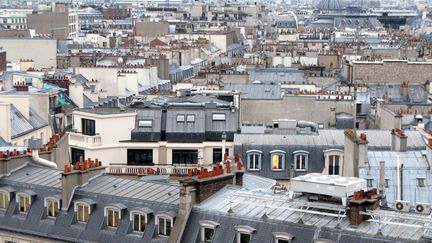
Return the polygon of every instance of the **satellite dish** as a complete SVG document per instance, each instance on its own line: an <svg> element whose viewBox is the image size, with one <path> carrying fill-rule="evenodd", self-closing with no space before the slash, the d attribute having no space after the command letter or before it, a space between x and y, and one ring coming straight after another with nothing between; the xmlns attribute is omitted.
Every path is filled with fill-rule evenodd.
<svg viewBox="0 0 432 243"><path fill-rule="evenodd" d="M117 61L117 63L122 64L123 62L123 58L121 57L119 57Z"/></svg>

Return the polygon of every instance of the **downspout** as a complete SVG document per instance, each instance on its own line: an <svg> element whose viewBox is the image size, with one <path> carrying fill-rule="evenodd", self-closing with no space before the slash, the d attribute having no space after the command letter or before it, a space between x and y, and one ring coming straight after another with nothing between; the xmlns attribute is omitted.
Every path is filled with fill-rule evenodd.
<svg viewBox="0 0 432 243"><path fill-rule="evenodd" d="M400 175L400 200L403 200L403 170L404 164L401 164L400 169L400 173L399 171Z"/></svg>
<svg viewBox="0 0 432 243"><path fill-rule="evenodd" d="M53 168L57 168L57 164L51 161L44 159L40 157L39 158L39 153L38 149L32 149L32 157L33 161L39 164L49 167Z"/></svg>

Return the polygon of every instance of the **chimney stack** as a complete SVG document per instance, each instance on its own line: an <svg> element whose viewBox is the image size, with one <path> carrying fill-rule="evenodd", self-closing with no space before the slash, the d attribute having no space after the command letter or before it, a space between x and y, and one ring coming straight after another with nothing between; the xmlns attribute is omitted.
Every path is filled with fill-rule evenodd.
<svg viewBox="0 0 432 243"><path fill-rule="evenodd" d="M402 91L402 96L404 97L408 97L408 85L409 81L403 81L401 85Z"/></svg>
<svg viewBox="0 0 432 243"><path fill-rule="evenodd" d="M387 206L386 196L385 189L385 181L386 183L385 174L385 161L380 161L379 176L379 191L382 196L381 203L382 206Z"/></svg>
<svg viewBox="0 0 432 243"><path fill-rule="evenodd" d="M407 151L407 137L404 132L400 129L398 128L394 128L396 129L392 129L391 133L392 139L392 148L391 146L392 151L398 151L403 152Z"/></svg>
<svg viewBox="0 0 432 243"><path fill-rule="evenodd" d="M351 129L347 129L344 133L345 134L344 151L344 159L343 172L342 176L347 177L359 177L359 167L363 167L367 163L368 159L367 155L368 151L368 143L367 138L365 133L361 133L359 137L356 137L355 133Z"/></svg>
<svg viewBox="0 0 432 243"><path fill-rule="evenodd" d="M62 209L65 210L69 207L75 188L84 184L88 182L90 178L97 176L105 171L105 167L100 166L101 162L96 159L96 162L89 159L85 161L81 157L79 162L73 166L69 165L65 165L64 171L61 178L62 182Z"/></svg>

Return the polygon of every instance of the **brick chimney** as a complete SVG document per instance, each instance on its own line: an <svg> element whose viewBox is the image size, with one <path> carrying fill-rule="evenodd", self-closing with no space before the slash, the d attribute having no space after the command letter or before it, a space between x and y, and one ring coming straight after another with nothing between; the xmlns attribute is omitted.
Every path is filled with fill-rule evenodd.
<svg viewBox="0 0 432 243"><path fill-rule="evenodd" d="M180 193L179 212L168 242L173 243L179 242L186 226L191 208L194 204L198 204L210 197L227 185L238 185L238 183L242 181L244 171L240 160L233 166L233 170L231 170L231 163L228 162L225 170L218 166L213 169L213 171L208 171L202 167L200 171L190 172L195 174L187 178L181 179L179 180L180 184Z"/></svg>
<svg viewBox="0 0 432 243"><path fill-rule="evenodd" d="M28 91L29 88L27 84L23 81L21 82L15 82L13 86L17 92L22 91L26 91L24 92Z"/></svg>
<svg viewBox="0 0 432 243"><path fill-rule="evenodd" d="M405 152L407 149L407 137L401 129L397 128L393 129L392 129L391 133L392 139L391 151L396 151Z"/></svg>
<svg viewBox="0 0 432 243"><path fill-rule="evenodd" d="M402 91L402 96L404 97L408 97L408 85L409 81L403 81L401 85Z"/></svg>
<svg viewBox="0 0 432 243"><path fill-rule="evenodd" d="M75 166L67 165L64 166L64 171L61 178L62 182L62 209L65 210L69 207L75 188L84 184L88 182L90 178L97 176L105 171L105 167L100 166L101 162L96 159L96 161L93 161L90 159L84 161L82 157L79 162Z"/></svg>
<svg viewBox="0 0 432 243"><path fill-rule="evenodd" d="M345 134L344 151L344 163L342 172L343 172L342 176L347 177L359 177L359 167L363 167L368 160L367 154L368 152L368 143L367 138L365 133L361 133L359 137L356 137L354 133L351 129L347 129L344 133Z"/></svg>
<svg viewBox="0 0 432 243"><path fill-rule="evenodd" d="M348 213L351 226L357 226L361 224L368 217L361 213L367 210L376 210L379 206L382 195L376 193L376 189L373 189L368 192L360 191L354 193L354 197L348 201L349 208Z"/></svg>

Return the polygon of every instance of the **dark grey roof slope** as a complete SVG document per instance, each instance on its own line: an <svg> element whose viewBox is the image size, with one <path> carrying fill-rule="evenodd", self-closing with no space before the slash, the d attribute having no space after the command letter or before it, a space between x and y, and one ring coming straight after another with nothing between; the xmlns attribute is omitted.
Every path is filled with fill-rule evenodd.
<svg viewBox="0 0 432 243"><path fill-rule="evenodd" d="M298 209L304 202L302 198L290 201L284 193L278 194L250 191L229 185L200 204L193 207L181 243L200 242L200 220L210 220L219 224L215 231L213 242L234 242L236 233L235 226L247 226L256 229L251 238L251 243L273 242L272 232L285 232L294 236L292 243L312 242L319 238L331 240L342 243L353 242L368 242L372 243L385 242L423 242L423 229L412 227L403 227L396 225L385 225L382 231L382 235L377 234L378 228L376 223L366 221L355 227L351 227L348 218L342 218L339 224L337 218L327 215L305 214L302 219L303 223L299 223L301 213L290 209ZM402 223L414 224L409 220L401 220ZM228 213L230 207L232 212ZM318 210L322 212L326 210Z"/></svg>
<svg viewBox="0 0 432 243"><path fill-rule="evenodd" d="M0 210L0 230L3 230L43 237L52 240L68 242L167 242L169 238L157 236L157 229L155 223L155 215L169 212L173 213L178 211L178 185L124 179L103 175L94 178L87 184L75 190L72 202L85 201L92 205L90 217L87 224L76 223L76 215L73 202L66 211L61 210L59 214L55 219L46 217L46 210L44 204L44 197L51 197L58 198L61 194L61 176L59 171L31 164L22 167L5 176L0 178L0 188L10 188L6 191L13 192L7 211ZM143 233L132 233L132 222L130 216L130 210L138 210L148 213L148 222ZM121 212L121 219L118 228L107 228L104 212L107 206L116 206ZM16 202L16 193L25 192L32 194L30 210L27 214L18 213L18 206Z"/></svg>

